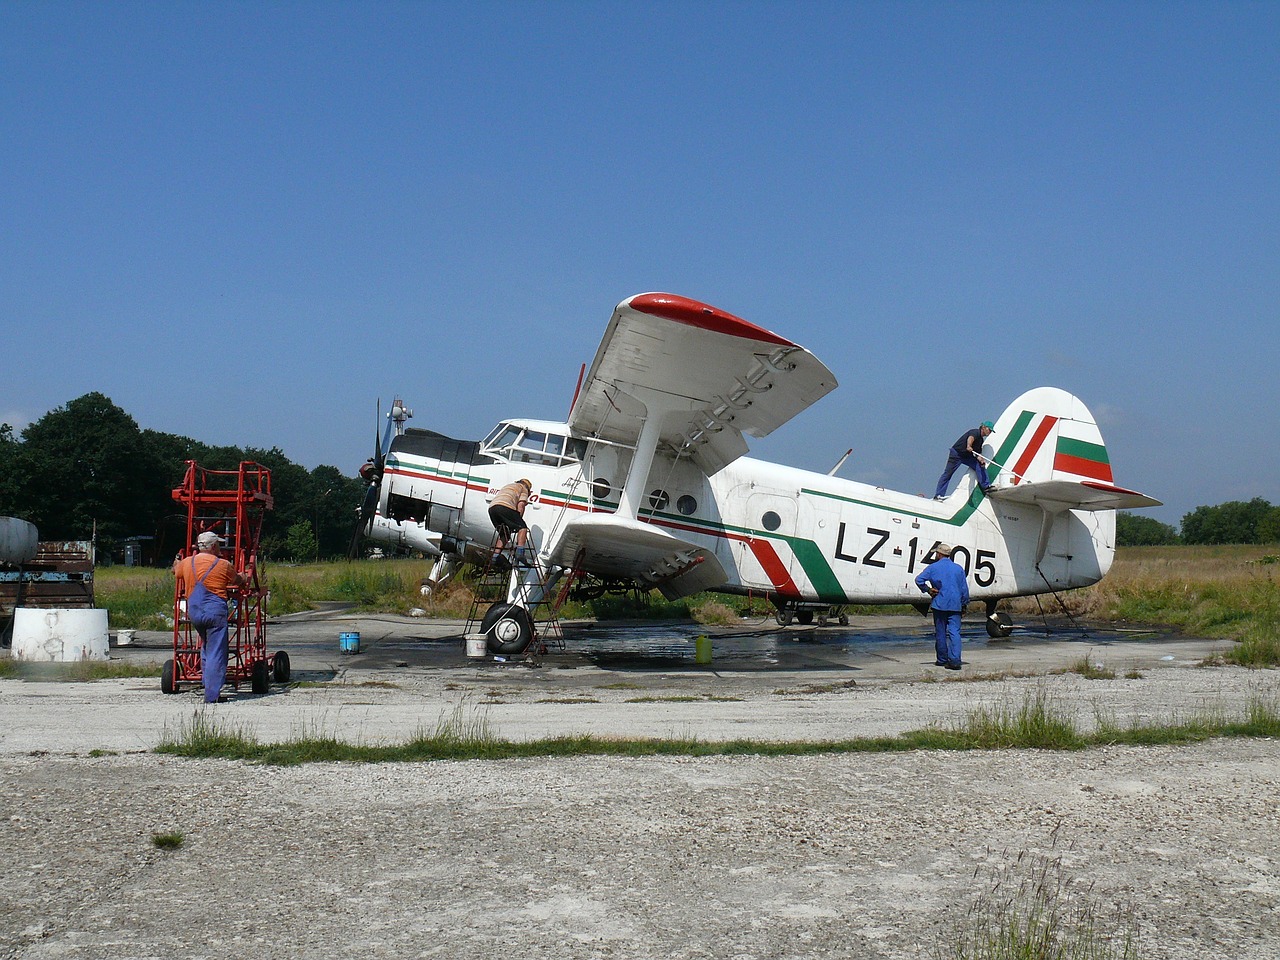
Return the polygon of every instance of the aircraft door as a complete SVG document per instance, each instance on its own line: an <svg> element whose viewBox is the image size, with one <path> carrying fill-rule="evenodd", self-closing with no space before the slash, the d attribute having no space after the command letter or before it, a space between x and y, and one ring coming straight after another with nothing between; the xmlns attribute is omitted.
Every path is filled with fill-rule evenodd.
<svg viewBox="0 0 1280 960"><path fill-rule="evenodd" d="M796 499L790 492L765 490L756 485L746 496L742 536L734 542L733 553L735 565L744 586L772 591L787 590L792 582L792 567L795 562L794 554L788 539L795 535L798 509Z"/></svg>

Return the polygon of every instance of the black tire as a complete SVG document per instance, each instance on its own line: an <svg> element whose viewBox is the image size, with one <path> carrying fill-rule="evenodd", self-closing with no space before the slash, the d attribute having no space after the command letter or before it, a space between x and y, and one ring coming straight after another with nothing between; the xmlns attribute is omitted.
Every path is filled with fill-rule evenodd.
<svg viewBox="0 0 1280 960"><path fill-rule="evenodd" d="M524 652L531 642L533 633L531 620L527 610L515 604L497 603L490 607L481 624L481 632L486 635L486 646L491 654L519 654Z"/></svg>
<svg viewBox="0 0 1280 960"><path fill-rule="evenodd" d="M796 620L801 625L807 626L812 624L814 619L814 612L811 610L799 610L796 614Z"/></svg>
<svg viewBox="0 0 1280 960"><path fill-rule="evenodd" d="M1003 612L998 612L986 618L986 627L989 637L993 639L1004 639L1010 636L1014 628L1010 615Z"/></svg>
<svg viewBox="0 0 1280 960"><path fill-rule="evenodd" d="M839 614L838 621L841 626L849 626L849 617L847 613L843 612Z"/></svg>
<svg viewBox="0 0 1280 960"><path fill-rule="evenodd" d="M261 659L254 662L251 672L251 689L254 694L266 694L269 690L271 671L271 663L266 659Z"/></svg>
<svg viewBox="0 0 1280 960"><path fill-rule="evenodd" d="M172 658L164 662L162 670L161 683L161 689L164 694L174 694L178 692L178 688L176 678L175 662Z"/></svg>
<svg viewBox="0 0 1280 960"><path fill-rule="evenodd" d="M775 615L775 620L779 625L784 627L790 624L792 619L792 615L790 610L779 608Z"/></svg>
<svg viewBox="0 0 1280 960"><path fill-rule="evenodd" d="M280 684L287 684L291 676L290 660L286 651L277 651L274 655L272 662L273 675L276 682Z"/></svg>

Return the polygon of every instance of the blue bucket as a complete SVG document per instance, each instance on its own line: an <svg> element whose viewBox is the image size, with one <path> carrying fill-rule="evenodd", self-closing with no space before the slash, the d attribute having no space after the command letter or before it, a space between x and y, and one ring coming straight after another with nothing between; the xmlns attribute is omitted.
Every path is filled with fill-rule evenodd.
<svg viewBox="0 0 1280 960"><path fill-rule="evenodd" d="M340 651L345 654L355 654L360 652L360 634L357 632L343 632L339 634L340 647Z"/></svg>

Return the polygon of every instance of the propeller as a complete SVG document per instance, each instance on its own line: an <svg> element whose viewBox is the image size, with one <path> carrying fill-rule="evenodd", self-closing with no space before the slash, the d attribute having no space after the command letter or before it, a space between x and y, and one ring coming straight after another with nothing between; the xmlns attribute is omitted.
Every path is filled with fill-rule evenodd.
<svg viewBox="0 0 1280 960"><path fill-rule="evenodd" d="M396 397L387 418L386 426L379 441L377 423L382 420L380 397L377 402L374 441L374 454L359 470L360 477L368 484L353 533L348 553L348 559L357 559L361 541L370 531L379 498L380 485L383 475L386 456L393 438L403 433L405 421L413 416L412 410L405 408L400 398Z"/></svg>

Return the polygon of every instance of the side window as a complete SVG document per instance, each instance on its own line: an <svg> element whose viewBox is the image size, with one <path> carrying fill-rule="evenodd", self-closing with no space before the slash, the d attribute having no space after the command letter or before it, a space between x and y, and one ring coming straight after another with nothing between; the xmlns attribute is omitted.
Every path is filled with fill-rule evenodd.
<svg viewBox="0 0 1280 960"><path fill-rule="evenodd" d="M648 502L651 509L656 511L665 509L670 501L670 497L666 490L656 489L649 494Z"/></svg>
<svg viewBox="0 0 1280 960"><path fill-rule="evenodd" d="M678 511L682 514L688 516L693 514L697 511L698 504L695 498L689 495L682 495L677 501L676 506Z"/></svg>

